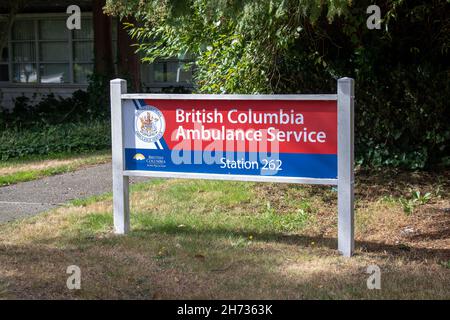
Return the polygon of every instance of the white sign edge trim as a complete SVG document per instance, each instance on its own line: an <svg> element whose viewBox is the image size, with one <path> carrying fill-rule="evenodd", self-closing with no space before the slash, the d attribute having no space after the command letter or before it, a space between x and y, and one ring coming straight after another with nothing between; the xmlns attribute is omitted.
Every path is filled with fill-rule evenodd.
<svg viewBox="0 0 450 320"><path fill-rule="evenodd" d="M307 94L303 95L297 94L293 95L289 94L267 95L268 94L258 95L223 94L122 94L120 98L125 100L132 99L176 100L282 100L327 101L338 101L338 94L323 94L309 95Z"/></svg>
<svg viewBox="0 0 450 320"><path fill-rule="evenodd" d="M338 185L338 179L312 178L305 178L270 175L266 176L247 175L225 174L194 173L190 173L159 171L129 170L124 170L123 173L126 176L139 176L148 177L171 178L197 179L214 180L246 181L261 182L295 183L300 184L334 185Z"/></svg>

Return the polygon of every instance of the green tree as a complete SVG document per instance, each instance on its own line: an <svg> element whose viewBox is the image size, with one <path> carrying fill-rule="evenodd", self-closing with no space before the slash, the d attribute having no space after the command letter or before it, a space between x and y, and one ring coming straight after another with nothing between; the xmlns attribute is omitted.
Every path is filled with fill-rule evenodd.
<svg viewBox="0 0 450 320"><path fill-rule="evenodd" d="M336 79L345 75L356 78L356 149L358 162L363 165L382 166L401 166L414 169L438 165L450 165L450 109L450 71L448 54L450 43L450 1L387 0L377 1L382 13L382 30L368 30L366 8L374 1L318 0L219 0L215 1L201 0L108 0L105 9L109 14L134 17L136 23L126 25L145 61L151 62L158 58L195 56L193 66L197 92L216 93L304 93L335 92Z"/></svg>
<svg viewBox="0 0 450 320"><path fill-rule="evenodd" d="M323 1L265 0L259 1L243 0L229 0L209 1L205 0L139 1L117 1L109 0L106 6L106 12L122 17L133 15L137 22L136 24L127 24L130 33L139 43L138 50L144 54L144 61L152 62L156 58L182 57L191 56L195 57L195 75L198 91L214 93L256 93L277 91L277 78L281 77L278 61L280 56L286 55L302 30L305 23L317 21L321 14L325 14L330 21L336 16L342 14L347 7L347 1ZM329 5L322 6L325 2Z"/></svg>

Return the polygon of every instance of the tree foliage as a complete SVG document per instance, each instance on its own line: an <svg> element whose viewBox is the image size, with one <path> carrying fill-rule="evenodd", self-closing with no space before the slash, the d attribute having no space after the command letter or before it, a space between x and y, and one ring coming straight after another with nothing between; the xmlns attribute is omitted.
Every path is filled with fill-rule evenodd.
<svg viewBox="0 0 450 320"><path fill-rule="evenodd" d="M342 76L350 76L356 78L356 149L359 163L367 165L383 165L421 168L438 164L450 164L450 131L449 126L450 74L448 54L450 43L450 5L448 0L417 1L397 0L376 1L382 12L382 30L369 30L366 25L367 16L366 9L373 1L328 0L215 0L108 0L105 10L109 14L135 19L126 25L145 61L151 62L156 58L183 57L195 57L193 65L197 92L214 93L304 93L335 92L336 79Z"/></svg>
<svg viewBox="0 0 450 320"><path fill-rule="evenodd" d="M144 61L152 62L155 58L183 57L190 56L195 57L196 77L198 88L200 92L241 93L275 92L277 88L273 77L278 77L278 58L287 52L298 37L307 16L315 22L324 11L317 0L302 1L284 0L241 1L235 0L227 0L209 1L205 0L165 1L111 1L107 1L107 12L123 17L132 15L138 23L126 25L131 34L139 43L138 51L144 54ZM325 11L329 19L342 13L346 8L346 1L332 1Z"/></svg>

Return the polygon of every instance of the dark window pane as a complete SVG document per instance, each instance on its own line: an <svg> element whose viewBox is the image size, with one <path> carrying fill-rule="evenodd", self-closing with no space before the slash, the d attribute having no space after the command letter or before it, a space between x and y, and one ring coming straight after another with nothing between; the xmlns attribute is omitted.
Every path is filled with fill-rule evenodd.
<svg viewBox="0 0 450 320"><path fill-rule="evenodd" d="M33 83L37 82L36 64L14 64L13 73L13 78L14 82L29 83Z"/></svg>
<svg viewBox="0 0 450 320"><path fill-rule="evenodd" d="M8 48L3 48L3 52L2 50L0 57L0 62L8 62Z"/></svg>
<svg viewBox="0 0 450 320"><path fill-rule="evenodd" d="M74 47L74 61L79 62L88 62L93 61L94 57L94 53L93 42L89 41L78 41L73 43Z"/></svg>
<svg viewBox="0 0 450 320"><path fill-rule="evenodd" d="M184 63L175 61L167 61L163 62L159 62L155 63L153 67L154 72L153 76L154 82L182 83L187 83L191 82L192 73L188 68L187 71L184 67Z"/></svg>
<svg viewBox="0 0 450 320"><path fill-rule="evenodd" d="M93 39L93 28L92 19L82 19L81 22L81 29L77 30L78 29L73 30L73 38L76 39Z"/></svg>
<svg viewBox="0 0 450 320"><path fill-rule="evenodd" d="M0 81L9 81L9 70L8 65L0 65Z"/></svg>
<svg viewBox="0 0 450 320"><path fill-rule="evenodd" d="M41 42L39 48L40 46L40 61L44 62L63 61L69 61L68 43L62 42Z"/></svg>
<svg viewBox="0 0 450 320"><path fill-rule="evenodd" d="M40 20L39 23L39 40L68 40L68 31L65 20Z"/></svg>
<svg viewBox="0 0 450 320"><path fill-rule="evenodd" d="M89 76L93 73L93 69L94 65L92 64L75 64L74 67L74 79L75 83L86 84L88 83L88 76Z"/></svg>
<svg viewBox="0 0 450 320"><path fill-rule="evenodd" d="M167 75L166 73L167 67L166 63L162 62L159 62L154 64L154 81L157 82L166 82L167 80Z"/></svg>
<svg viewBox="0 0 450 320"><path fill-rule="evenodd" d="M36 61L35 52L35 47L34 43L28 42L24 43L14 43L13 46L13 60L16 62L34 62Z"/></svg>
<svg viewBox="0 0 450 320"><path fill-rule="evenodd" d="M32 40L35 38L34 27L34 21L26 20L18 20L14 23L12 33L12 40Z"/></svg>
<svg viewBox="0 0 450 320"><path fill-rule="evenodd" d="M3 38L7 35L8 31L7 24L5 21L0 20L0 39L5 39Z"/></svg>
<svg viewBox="0 0 450 320"><path fill-rule="evenodd" d="M190 70L185 68L185 64L181 62L168 62L167 65L167 76L168 82L174 82L179 83L184 82L182 83L190 82L192 77L191 72Z"/></svg>
<svg viewBox="0 0 450 320"><path fill-rule="evenodd" d="M69 82L69 65L67 64L41 64L40 67L40 73L41 83L65 83Z"/></svg>

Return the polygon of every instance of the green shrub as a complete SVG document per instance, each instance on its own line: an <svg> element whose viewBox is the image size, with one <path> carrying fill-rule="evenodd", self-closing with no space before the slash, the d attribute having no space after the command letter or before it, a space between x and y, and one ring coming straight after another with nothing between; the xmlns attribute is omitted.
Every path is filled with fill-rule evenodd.
<svg viewBox="0 0 450 320"><path fill-rule="evenodd" d="M65 124L35 126L23 129L16 128L7 130L0 131L0 160L6 160L16 158L21 158L34 155L45 155L63 153L80 153L110 148L111 144L110 137L110 123L107 121L90 121L92 122L64 123Z"/></svg>
<svg viewBox="0 0 450 320"><path fill-rule="evenodd" d="M89 79L89 85L87 91L76 90L71 97L65 98L58 97L51 93L45 96L36 103L26 96L20 96L15 99L15 104L12 110L8 110L0 108L0 130L5 130L29 128L37 126L54 125L67 123L71 123L108 120L110 116L110 109L108 80L104 77L96 75L92 75Z"/></svg>
<svg viewBox="0 0 450 320"><path fill-rule="evenodd" d="M0 110L0 159L3 160L40 155L46 155L64 153L81 153L110 148L110 110L108 82L105 77L93 75L90 79L88 91L77 90L71 97L63 98L50 94L44 97L37 103L33 104L29 98L24 96L16 98L15 105L12 110Z"/></svg>

